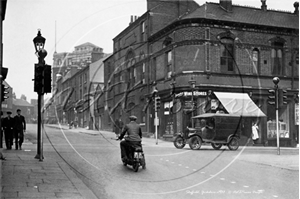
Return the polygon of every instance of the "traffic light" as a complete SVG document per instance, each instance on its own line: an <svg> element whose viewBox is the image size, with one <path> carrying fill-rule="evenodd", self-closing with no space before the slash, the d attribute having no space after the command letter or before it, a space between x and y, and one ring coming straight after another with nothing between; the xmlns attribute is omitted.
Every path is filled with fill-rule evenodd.
<svg viewBox="0 0 300 199"><path fill-rule="evenodd" d="M52 76L51 66L49 65L39 64L35 64L34 84L34 92L36 92L40 94L49 93L51 93L51 74Z"/></svg>
<svg viewBox="0 0 300 199"><path fill-rule="evenodd" d="M43 92L43 73L44 67L43 69L43 64L35 64L35 68L34 81L34 92L41 93Z"/></svg>
<svg viewBox="0 0 300 199"><path fill-rule="evenodd" d="M279 102L279 106L282 106L287 105L287 96L286 95L287 91L282 89L280 89L278 90L279 94L278 92Z"/></svg>
<svg viewBox="0 0 300 199"><path fill-rule="evenodd" d="M3 84L0 86L2 86L1 91L2 92L1 96L1 100L2 102L10 97L7 95L10 93L8 92L10 91L6 90L10 88L8 87Z"/></svg>
<svg viewBox="0 0 300 199"><path fill-rule="evenodd" d="M160 102L160 97L156 96L155 99L155 110L158 111L156 110L160 109L160 105L161 101Z"/></svg>
<svg viewBox="0 0 300 199"><path fill-rule="evenodd" d="M44 71L43 78L43 83L44 93L51 93L51 81L52 83L51 78L52 73L51 70L51 66L49 65L45 65L44 68L43 73Z"/></svg>
<svg viewBox="0 0 300 199"><path fill-rule="evenodd" d="M270 94L268 97L268 103L271 105L276 105L276 90L272 89L268 91Z"/></svg>

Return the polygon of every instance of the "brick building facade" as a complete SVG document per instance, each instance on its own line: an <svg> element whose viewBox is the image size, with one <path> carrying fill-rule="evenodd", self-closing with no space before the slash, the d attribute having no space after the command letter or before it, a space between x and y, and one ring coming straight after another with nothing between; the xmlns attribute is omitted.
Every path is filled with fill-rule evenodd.
<svg viewBox="0 0 300 199"><path fill-rule="evenodd" d="M298 64L299 45L298 3L294 3L295 11L291 12L268 10L264 0L260 9L245 6L235 5L230 1L221 1L217 3L206 3L200 6L193 1L160 1L148 0L146 13L130 23L128 27L114 38L114 54L105 60L105 77L104 81L107 88L104 102L107 112L107 122L103 128L112 128L115 118L121 118L125 123L130 114L135 114L142 125L144 132L154 133L154 115L153 102L146 107L150 94L156 88L162 102L159 114L159 137L171 137L177 132L183 131L185 127L191 125L191 116L207 112L215 112L217 108L228 110L213 93L218 92L225 92L232 96L236 93L246 93L251 98L267 117L244 119L244 127L243 136L251 137L251 121L256 120L259 124L259 137L258 144L269 145L276 145L273 126L275 117L274 108L267 103L268 95L268 90L273 88L272 78L277 75L281 80L279 86L288 91L288 105L280 107L279 116L281 127L281 146L294 146L298 141L298 91L299 77ZM196 108L193 112L189 111L192 99L196 104ZM190 81L195 81L195 88L191 88ZM217 107L212 106L212 102L216 102Z"/></svg>
<svg viewBox="0 0 300 199"><path fill-rule="evenodd" d="M54 53L53 60L52 75L54 99L49 100L49 105L46 105L46 107L54 108L57 112L58 122L68 124L72 122L76 123L78 126L83 127L93 128L93 119L91 119L90 102L90 93L92 93L94 88L92 87L93 81L98 81L95 75L103 77L103 72L96 71L94 67L100 67L101 63L98 63L102 58L106 56L102 48L88 42L74 47L74 51L70 53L65 52L61 53ZM92 65L92 67L92 71L89 70ZM92 112L93 114L94 108L93 107ZM97 62L96 66L93 65Z"/></svg>

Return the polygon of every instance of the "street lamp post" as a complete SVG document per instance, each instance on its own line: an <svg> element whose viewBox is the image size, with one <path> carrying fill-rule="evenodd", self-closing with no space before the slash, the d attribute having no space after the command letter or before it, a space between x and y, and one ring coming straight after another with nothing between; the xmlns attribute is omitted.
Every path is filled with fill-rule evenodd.
<svg viewBox="0 0 300 199"><path fill-rule="evenodd" d="M196 82L193 78L193 76L190 81L189 79L189 83L192 89L192 100L191 98L192 106L192 117L194 117L194 91L196 83ZM194 120L192 119L191 118L192 122L192 128L194 128Z"/></svg>
<svg viewBox="0 0 300 199"><path fill-rule="evenodd" d="M42 138L41 127L42 123L41 110L41 106L44 93L43 80L45 64L45 60L43 59L47 56L47 52L44 48L45 42L45 38L41 36L41 33L39 29L37 35L33 40L36 52L34 53L37 55L38 59L38 64L35 64L35 77L34 82L35 80L34 87L34 91L37 92L38 96L38 110L37 131L37 140L38 138L37 147L37 153L35 157L37 159L39 159L39 161L43 161L43 147Z"/></svg>

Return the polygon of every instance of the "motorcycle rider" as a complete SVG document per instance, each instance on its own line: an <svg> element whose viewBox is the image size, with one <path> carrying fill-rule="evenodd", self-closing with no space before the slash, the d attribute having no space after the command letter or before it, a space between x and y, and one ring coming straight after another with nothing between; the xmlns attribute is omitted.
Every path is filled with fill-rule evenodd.
<svg viewBox="0 0 300 199"><path fill-rule="evenodd" d="M121 153L121 157L123 161L124 161L128 160L127 153L129 147L134 146L141 146L141 143L142 133L140 125L136 122L137 118L137 117L133 115L129 117L130 121L130 123L126 124L124 127L122 132L118 138L118 140L122 140L126 133L129 136L125 137L125 140L121 141L120 145Z"/></svg>

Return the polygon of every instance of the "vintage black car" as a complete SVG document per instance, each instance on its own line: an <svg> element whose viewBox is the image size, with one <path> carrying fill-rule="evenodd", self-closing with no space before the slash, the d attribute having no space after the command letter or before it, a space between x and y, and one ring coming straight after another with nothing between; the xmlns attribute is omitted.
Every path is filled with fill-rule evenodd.
<svg viewBox="0 0 300 199"><path fill-rule="evenodd" d="M195 128L191 128L187 127L185 131L177 135L174 140L174 146L177 148L183 148L188 142L191 149L200 149L203 142L204 143L211 143L211 145L214 149L218 150L224 145L228 146L229 150L237 150L239 147L239 139L241 134L241 130L242 116L233 114L213 113L206 113L191 118L194 120Z"/></svg>

